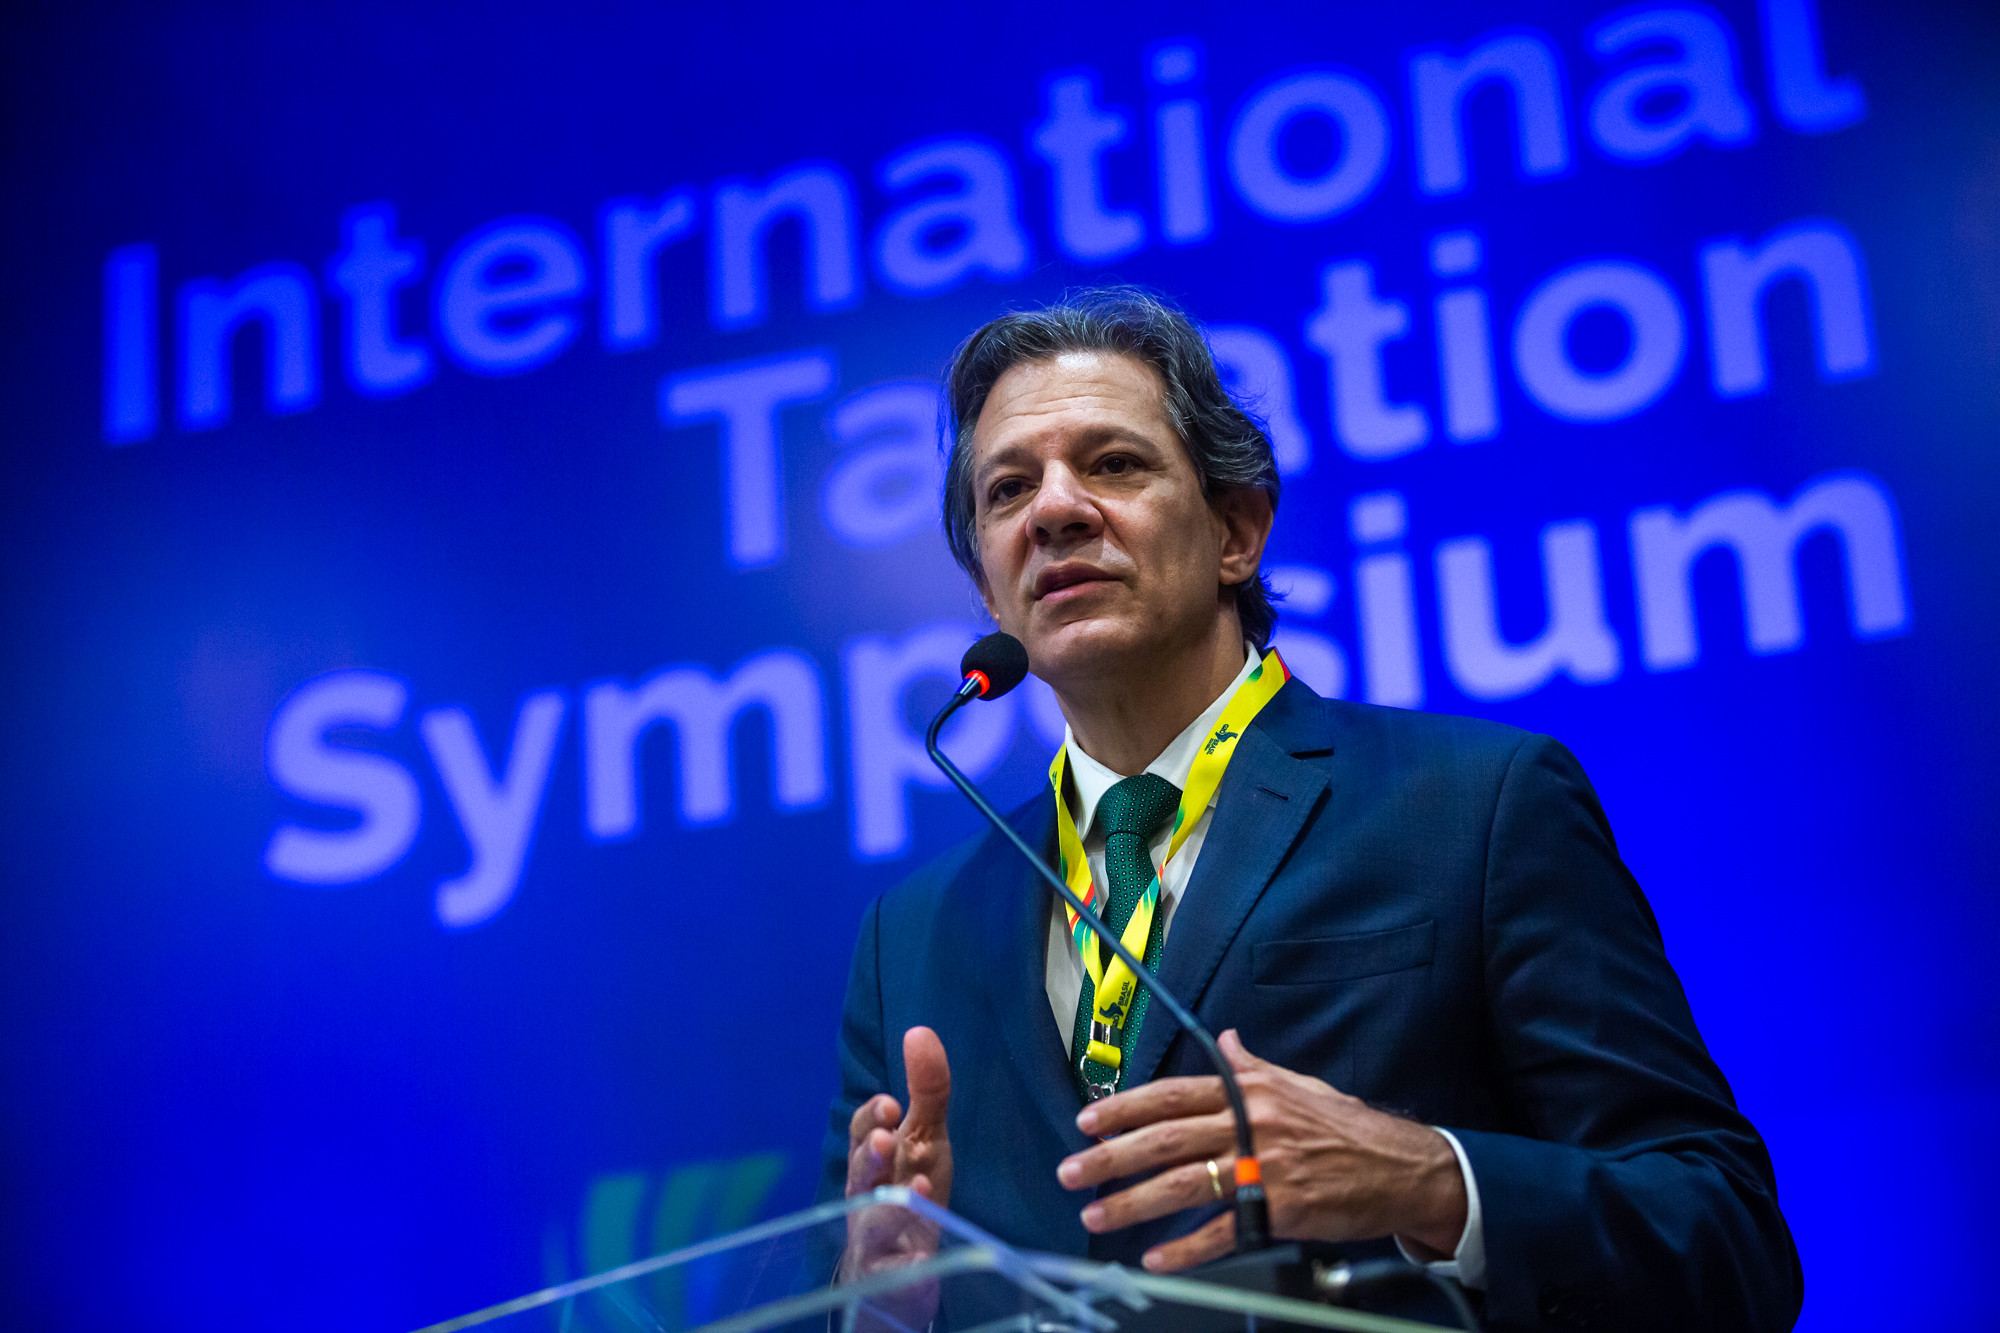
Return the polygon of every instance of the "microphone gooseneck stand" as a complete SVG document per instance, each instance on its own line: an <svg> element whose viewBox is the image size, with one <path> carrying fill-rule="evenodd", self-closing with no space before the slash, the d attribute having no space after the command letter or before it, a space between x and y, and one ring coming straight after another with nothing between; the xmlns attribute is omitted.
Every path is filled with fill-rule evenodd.
<svg viewBox="0 0 2000 1333"><path fill-rule="evenodd" d="M1250 1120L1233 1070L1208 1031L1149 971L1027 843L940 748L938 737L943 724L973 698L996 697L1019 681L1006 681L999 671L982 670L975 664L968 670L962 686L932 720L926 734L926 751L941 771L1038 872L1052 890L1078 914L1181 1026L1202 1048L1220 1076L1234 1122L1237 1151L1235 1203L1236 1251L1240 1254L1264 1249L1270 1243L1268 1207L1256 1158ZM1024 652L1020 663L1024 675L1026 662Z"/></svg>
<svg viewBox="0 0 2000 1333"><path fill-rule="evenodd" d="M1207 1028L1122 944L942 751L938 739L944 724L971 700L998 698L1023 681L1029 668L1025 648L1013 637L999 631L976 642L961 661L962 685L929 723L925 748L933 763L1038 874L1050 889L1081 917L1204 1052L1219 1076L1233 1119L1237 1150L1235 1206L1236 1254L1197 1269L1191 1275L1223 1285L1345 1305L1366 1290L1430 1283L1444 1294L1465 1329L1477 1331L1476 1318L1455 1286L1420 1266L1389 1260L1333 1265L1313 1261L1299 1244L1271 1247L1268 1207L1248 1114L1236 1076ZM1198 1333L1198 1329L1236 1327L1233 1321L1204 1320L1194 1310L1162 1310L1175 1333ZM1133 1333L1151 1325L1144 1318L1124 1321L1121 1326Z"/></svg>

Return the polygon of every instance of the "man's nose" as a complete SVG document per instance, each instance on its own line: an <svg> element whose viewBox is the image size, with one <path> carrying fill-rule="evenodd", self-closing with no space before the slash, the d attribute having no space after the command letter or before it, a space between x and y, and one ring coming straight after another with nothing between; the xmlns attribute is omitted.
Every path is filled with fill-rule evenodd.
<svg viewBox="0 0 2000 1333"><path fill-rule="evenodd" d="M1101 523L1101 514L1079 477L1066 466L1055 464L1046 468L1036 491L1029 516L1035 538L1039 544L1087 537L1095 533Z"/></svg>

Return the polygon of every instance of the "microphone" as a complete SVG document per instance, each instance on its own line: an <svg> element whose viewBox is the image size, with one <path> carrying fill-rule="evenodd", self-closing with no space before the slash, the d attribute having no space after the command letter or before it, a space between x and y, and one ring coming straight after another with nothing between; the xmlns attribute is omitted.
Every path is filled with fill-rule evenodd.
<svg viewBox="0 0 2000 1333"><path fill-rule="evenodd" d="M1147 969L997 811L940 749L938 737L945 722L970 700L997 698L1019 685L1028 673L1028 654L1019 640L1003 632L994 632L976 642L961 659L962 685L931 721L925 738L928 756L992 826L1002 834L1055 892L1127 966L1153 997L1201 1047L1219 1074L1234 1122L1237 1145L1235 1207L1237 1254L1263 1250L1270 1242L1268 1208L1248 1114L1236 1077L1212 1036L1186 1007Z"/></svg>
<svg viewBox="0 0 2000 1333"><path fill-rule="evenodd" d="M961 658L961 671L967 686L976 686L977 697L996 698L1009 692L1024 680L1029 670L1029 661L1025 648L1018 639L1003 632L996 632L979 639Z"/></svg>

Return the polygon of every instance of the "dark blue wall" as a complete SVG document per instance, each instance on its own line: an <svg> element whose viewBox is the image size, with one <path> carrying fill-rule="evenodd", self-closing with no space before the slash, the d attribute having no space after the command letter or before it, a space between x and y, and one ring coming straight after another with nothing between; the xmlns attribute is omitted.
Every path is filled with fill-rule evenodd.
<svg viewBox="0 0 2000 1333"><path fill-rule="evenodd" d="M1994 1252L2000 1082L1994 661L2000 465L2000 41L1980 11L1791 0L1625 9L1521 4L1126 6L1124 12L921 6L692 17L643 6L220 6L11 12L5 49L7 800L5 1143L10 1326L85 1329L406 1328L807 1199L849 941L865 901L973 825L911 758L912 732L979 618L931 519L933 381L954 342L996 310L1106 279L1160 286L1211 325L1238 384L1272 419L1288 478L1271 560L1291 596L1280 645L1306 677L1350 696L1489 715L1561 736L1593 773L1716 1055L1770 1142L1809 1278L1805 1328L1980 1322L1979 1292L1961 1277L1847 1293L1846 1276L1885 1263L1962 1264ZM1028 795L1057 737L1044 690L970 716L954 744L999 795Z"/></svg>

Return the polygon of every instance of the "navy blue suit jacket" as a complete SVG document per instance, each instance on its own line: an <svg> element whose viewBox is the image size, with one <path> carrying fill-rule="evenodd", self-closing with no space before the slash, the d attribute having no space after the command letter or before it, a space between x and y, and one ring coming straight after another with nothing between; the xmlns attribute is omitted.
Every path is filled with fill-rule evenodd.
<svg viewBox="0 0 2000 1333"><path fill-rule="evenodd" d="M1765 1148L1705 1049L1645 898L1618 856L1603 810L1575 759L1555 741L1496 724L1325 700L1294 680L1262 711L1236 748L1205 843L1165 945L1158 975L1214 1032L1235 1026L1252 1052L1385 1108L1452 1130L1465 1147L1483 1201L1488 1326L1685 1330L1788 1329L1801 1306L1802 1279ZM1077 1217L1084 1200L1056 1183L1055 1164L1088 1144L1073 1122L1079 1105L1044 985L1048 890L992 832L949 852L869 907L856 945L839 1041L841 1092L830 1113L822 1197L838 1197L844 1187L848 1120L859 1103L885 1090L908 1104L900 1034L921 1023L940 1033L952 1068L953 1209L1011 1244L1134 1264L1146 1247L1204 1220L1194 1212L1114 1235L1090 1237ZM1142 1031L1128 1083L1212 1071L1157 1007ZM1053 849L1054 802L1046 793L1011 816L1030 844Z"/></svg>

